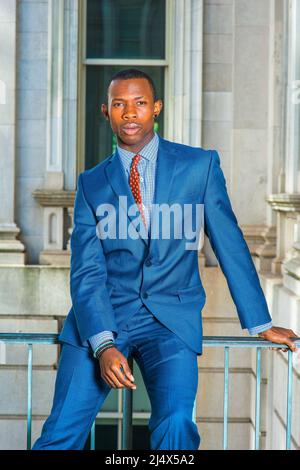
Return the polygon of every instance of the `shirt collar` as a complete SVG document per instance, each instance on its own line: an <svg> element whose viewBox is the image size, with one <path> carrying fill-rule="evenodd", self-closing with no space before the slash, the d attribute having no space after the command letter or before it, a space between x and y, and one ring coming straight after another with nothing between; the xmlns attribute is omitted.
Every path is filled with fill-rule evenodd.
<svg viewBox="0 0 300 470"><path fill-rule="evenodd" d="M155 131L153 138L137 153L147 160L151 162L155 162L157 157L157 156L159 141L158 135ZM127 168L130 167L132 159L136 154L136 153L127 150L117 145L117 147L118 153L122 161L126 166Z"/></svg>

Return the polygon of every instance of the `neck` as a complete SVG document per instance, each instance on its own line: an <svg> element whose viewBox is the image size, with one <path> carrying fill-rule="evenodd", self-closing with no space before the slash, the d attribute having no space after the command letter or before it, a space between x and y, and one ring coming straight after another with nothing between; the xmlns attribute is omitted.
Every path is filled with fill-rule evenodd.
<svg viewBox="0 0 300 470"><path fill-rule="evenodd" d="M137 154L141 149L151 141L154 136L154 129L150 129L152 130L147 134L144 136L143 140L137 143L130 145L129 145L125 143L117 136L118 146L124 149Z"/></svg>

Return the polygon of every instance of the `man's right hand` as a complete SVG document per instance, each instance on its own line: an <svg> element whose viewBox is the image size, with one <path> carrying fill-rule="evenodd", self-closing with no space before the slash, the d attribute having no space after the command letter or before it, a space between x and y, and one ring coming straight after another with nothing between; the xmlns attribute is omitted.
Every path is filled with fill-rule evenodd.
<svg viewBox="0 0 300 470"><path fill-rule="evenodd" d="M134 378L129 367L126 357L115 347L111 347L111 348L104 350L99 359L99 363L101 371L101 375L104 380L110 387L115 388L122 388L126 387L134 390L136 389L136 385L132 383L134 380Z"/></svg>

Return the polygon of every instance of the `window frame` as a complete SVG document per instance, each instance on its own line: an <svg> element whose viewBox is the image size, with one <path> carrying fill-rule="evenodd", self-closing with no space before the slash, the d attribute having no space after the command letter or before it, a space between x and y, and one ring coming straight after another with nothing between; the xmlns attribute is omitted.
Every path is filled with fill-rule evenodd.
<svg viewBox="0 0 300 470"><path fill-rule="evenodd" d="M85 170L85 131L86 109L86 76L87 66L94 65L92 66L114 65L133 67L146 66L159 66L165 68L164 75L164 98L163 102L164 108L164 138L170 138L170 119L169 119L171 107L171 89L172 91L170 69L171 59L171 45L173 9L173 4L172 0L166 0L165 49L165 59L117 59L119 58L107 59L102 58L96 59L88 59L86 56L86 39L87 17L87 0L82 0L79 4L79 44L78 51L79 55L78 60L78 110L77 133L77 162L76 167L77 175Z"/></svg>

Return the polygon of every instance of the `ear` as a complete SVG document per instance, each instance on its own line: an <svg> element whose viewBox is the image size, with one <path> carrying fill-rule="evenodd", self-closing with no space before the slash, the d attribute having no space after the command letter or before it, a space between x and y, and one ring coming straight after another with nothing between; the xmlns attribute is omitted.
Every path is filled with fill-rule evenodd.
<svg viewBox="0 0 300 470"><path fill-rule="evenodd" d="M162 100L157 100L156 102L155 100L154 107L154 117L158 117L160 113L163 106L163 104Z"/></svg>
<svg viewBox="0 0 300 470"><path fill-rule="evenodd" d="M107 104L102 104L101 106L101 110L106 120L110 120L109 119L108 107Z"/></svg>

